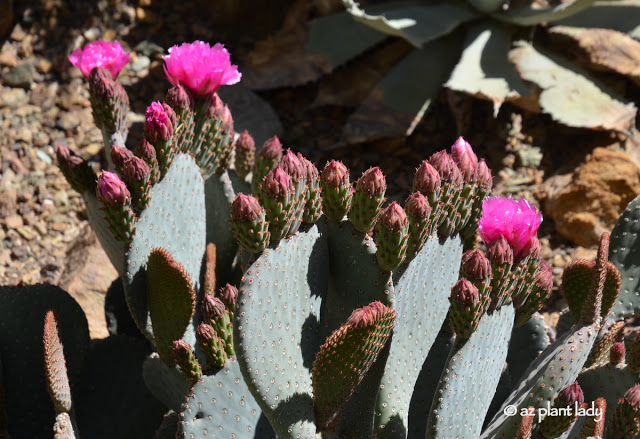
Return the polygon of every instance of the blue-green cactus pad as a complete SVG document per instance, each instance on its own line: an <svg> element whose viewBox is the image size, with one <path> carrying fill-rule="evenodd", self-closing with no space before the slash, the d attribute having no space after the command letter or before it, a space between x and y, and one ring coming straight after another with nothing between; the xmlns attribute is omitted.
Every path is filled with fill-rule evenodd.
<svg viewBox="0 0 640 439"><path fill-rule="evenodd" d="M179 412L187 394L191 386L182 373L175 367L169 367L162 361L157 353L154 353L144 360L142 371L144 380L148 389L155 397L169 408L177 412Z"/></svg>
<svg viewBox="0 0 640 439"><path fill-rule="evenodd" d="M327 290L328 259L326 241L315 225L305 232L301 232L280 242L276 248L266 250L248 269L240 287L236 304L234 328L234 345L244 379L280 439L295 438L315 438L315 430L310 369L321 342L319 335L320 307Z"/></svg>
<svg viewBox="0 0 640 439"><path fill-rule="evenodd" d="M67 293L56 286L43 284L24 287L0 287L0 356L2 360L2 386L4 390L5 406L7 417L7 430L12 439L51 437L56 415L53 404L47 391L44 369L44 356L43 337L45 314L52 309L56 316L61 341L64 347L68 375L71 386L73 407L77 405L76 395L90 341L88 325L85 315L78 303Z"/></svg>
<svg viewBox="0 0 640 439"><path fill-rule="evenodd" d="M91 191L85 191L82 195L85 202L87 215L90 224L106 254L119 275L124 275L126 267L125 257L126 247L124 243L117 240L109 229L109 224L105 218L104 213L101 209L102 204L97 198L95 192Z"/></svg>
<svg viewBox="0 0 640 439"><path fill-rule="evenodd" d="M207 438L216 439L275 439L275 435L269 424L262 421L260 408L247 388L237 363L234 359L230 359L224 368L218 371L215 375L203 376L201 381L195 384L187 396L181 410L177 437L193 439Z"/></svg>
<svg viewBox="0 0 640 439"><path fill-rule="evenodd" d="M199 168L193 159L185 154L177 154L163 179L151 189L151 200L148 207L141 213L138 220L135 234L126 258L126 273L123 279L125 286L125 293L131 313L140 329L148 335L152 334L151 323L147 306L145 275L146 262L152 248L161 247L169 251L175 260L181 264L190 275L192 284L197 292L200 281L200 271L206 244L206 220L204 190L204 184Z"/></svg>
<svg viewBox="0 0 640 439"><path fill-rule="evenodd" d="M145 341L126 336L113 336L97 341L92 347L87 359L86 366L77 400L76 414L81 437L96 439L108 438L135 439L152 437L156 429L161 423L166 407L152 396L146 387L142 375L142 365L148 353Z"/></svg>
<svg viewBox="0 0 640 439"><path fill-rule="evenodd" d="M548 333L547 325L543 318L539 313L534 313L530 320L521 326L513 329L507 357L507 361L511 377L514 382L517 382L525 371L531 364L551 343Z"/></svg>
<svg viewBox="0 0 640 439"><path fill-rule="evenodd" d="M634 315L640 314L640 195L628 205L612 230L609 249L609 260L617 266L622 278L622 283L618 297L609 314L609 318L616 320Z"/></svg>
<svg viewBox="0 0 640 439"><path fill-rule="evenodd" d="M596 339L598 332L598 326L578 323L544 351L530 366L523 375L519 383L514 386L515 389L483 433L481 439L513 438L521 422L521 409L531 406L536 409L553 402L559 391L575 381L583 366ZM510 417L503 414L503 410L508 404L516 407L516 415Z"/></svg>
<svg viewBox="0 0 640 439"><path fill-rule="evenodd" d="M477 329L468 340L458 339L455 343L441 376L432 404L425 439L439 439L459 437L472 438L478 437L501 375L496 372L502 370L507 354L510 336L513 328L515 313L513 305L507 305L492 314L483 316Z"/></svg>
<svg viewBox="0 0 640 439"><path fill-rule="evenodd" d="M416 257L401 270L394 271L394 278L396 321L388 360L377 399L375 423L376 427L376 437L405 439L408 428L409 405L419 373L435 339L446 317L449 306L449 298L452 287L458 278L462 249L462 243L460 237L456 235L450 238L442 239L430 237Z"/></svg>

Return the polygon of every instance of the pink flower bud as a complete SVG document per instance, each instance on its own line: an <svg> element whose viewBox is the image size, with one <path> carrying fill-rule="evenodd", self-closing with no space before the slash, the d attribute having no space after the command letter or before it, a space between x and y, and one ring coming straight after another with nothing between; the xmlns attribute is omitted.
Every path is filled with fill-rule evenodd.
<svg viewBox="0 0 640 439"><path fill-rule="evenodd" d="M169 118L163 106L160 102L152 102L146 111L146 122L144 128L144 135L149 139L151 143L155 143L159 141L165 141L170 139L173 134L173 127Z"/></svg>
<svg viewBox="0 0 640 439"><path fill-rule="evenodd" d="M282 158L283 154L283 150L282 145L280 141L277 136L274 136L265 142L259 153L262 157L278 161Z"/></svg>
<svg viewBox="0 0 640 439"><path fill-rule="evenodd" d="M177 116L174 110L167 103L163 102L162 105L172 125L176 125L175 124L177 120Z"/></svg>
<svg viewBox="0 0 640 439"><path fill-rule="evenodd" d="M461 271L468 279L480 281L490 276L492 271L490 262L480 250L472 250L463 254L461 264Z"/></svg>
<svg viewBox="0 0 640 439"><path fill-rule="evenodd" d="M294 179L298 180L299 179L303 178L305 173L302 164L296 155L288 148L280 162L280 165L285 172Z"/></svg>
<svg viewBox="0 0 640 439"><path fill-rule="evenodd" d="M63 145L57 144L55 150L56 156L59 164L66 167L71 170L83 164L84 160L76 154L69 148Z"/></svg>
<svg viewBox="0 0 640 439"><path fill-rule="evenodd" d="M429 194L434 193L439 190L441 183L441 179L436 169L427 161L423 161L419 168L416 171L413 182L413 189L424 194Z"/></svg>
<svg viewBox="0 0 640 439"><path fill-rule="evenodd" d="M570 406L573 408L577 402L581 406L584 402L584 395L582 390L580 386L577 381L572 384L566 387L559 392L558 396L560 401L563 406Z"/></svg>
<svg viewBox="0 0 640 439"><path fill-rule="evenodd" d="M451 297L453 301L463 306L470 306L479 302L479 292L476 286L466 279L463 278L458 280L452 289L452 293Z"/></svg>
<svg viewBox="0 0 640 439"><path fill-rule="evenodd" d="M354 310L348 319L346 323L356 328L360 328L368 326L374 325L379 318L385 313L388 307L378 301L376 301L366 306L355 310Z"/></svg>
<svg viewBox="0 0 640 439"><path fill-rule="evenodd" d="M223 317L225 312L225 306L223 302L218 298L208 294L205 294L203 299L202 306L202 314L205 321L209 322L214 321Z"/></svg>
<svg viewBox="0 0 640 439"><path fill-rule="evenodd" d="M131 195L124 182L122 182L116 174L108 171L104 171L98 178L96 192L98 199L103 203L109 206L122 206L128 204L131 199Z"/></svg>
<svg viewBox="0 0 640 439"><path fill-rule="evenodd" d="M209 100L209 104L207 110L207 118L216 118L221 119L222 113L224 106L223 102L217 93L213 93Z"/></svg>
<svg viewBox="0 0 640 439"><path fill-rule="evenodd" d="M623 364L625 361L626 348L623 342L617 342L610 348L610 357L609 364Z"/></svg>
<svg viewBox="0 0 640 439"><path fill-rule="evenodd" d="M80 69L83 75L87 78L95 67L101 67L109 71L114 79L129 60L130 55L125 53L122 47L118 41L110 42L99 40L86 45L83 49L77 48L69 57L69 61L75 66Z"/></svg>
<svg viewBox="0 0 640 439"><path fill-rule="evenodd" d="M149 165L143 160L135 156L132 156L131 159L123 163L122 167L122 171L125 179L129 182L140 182L144 181L148 178L150 171Z"/></svg>
<svg viewBox="0 0 640 439"><path fill-rule="evenodd" d="M542 256L542 249L541 244L537 237L533 236L527 244L522 250L521 257L529 256L534 259L540 260Z"/></svg>
<svg viewBox="0 0 640 439"><path fill-rule="evenodd" d="M254 220L258 218L262 209L257 199L251 195L247 195L239 193L231 204L231 214L232 218L243 221Z"/></svg>
<svg viewBox="0 0 640 439"><path fill-rule="evenodd" d="M328 186L334 187L338 187L347 184L349 180L349 171L347 167L340 161L333 160L328 162L325 167L321 174L321 181Z"/></svg>
<svg viewBox="0 0 640 439"><path fill-rule="evenodd" d="M207 43L200 41L173 46L168 50L169 55L163 56L165 63L164 69L168 79L173 85L181 84L191 91L196 96L207 96L216 91L223 85L230 85L239 82L241 77L236 65L231 65L229 53L222 44L216 44L212 47Z"/></svg>
<svg viewBox="0 0 640 439"><path fill-rule="evenodd" d="M293 191L293 185L289 176L279 165L278 165L264 177L262 181L261 187L267 196L275 198L285 197L286 196Z"/></svg>
<svg viewBox="0 0 640 439"><path fill-rule="evenodd" d="M236 287L227 283L224 287L220 289L219 295L222 302L227 306L233 306L235 303L238 295L238 291Z"/></svg>
<svg viewBox="0 0 640 439"><path fill-rule="evenodd" d="M244 130L244 132L240 134L236 142L236 148L244 150L251 150L255 149L255 142L253 138L248 132L247 130Z"/></svg>
<svg viewBox="0 0 640 439"><path fill-rule="evenodd" d="M534 278L534 284L543 290L548 292L552 290L553 284L553 278L552 269L544 260L540 262Z"/></svg>
<svg viewBox="0 0 640 439"><path fill-rule="evenodd" d="M142 138L136 146L134 151L135 155L136 155L144 160L150 160L156 157L156 151L153 145L144 138Z"/></svg>
<svg viewBox="0 0 640 439"><path fill-rule="evenodd" d="M486 189L491 189L493 181L491 172L486 163L484 159L481 159L478 163L476 170L476 180L478 184Z"/></svg>
<svg viewBox="0 0 640 439"><path fill-rule="evenodd" d="M429 158L429 162L436 170L442 180L458 185L462 184L463 181L463 177L458 167L449 154L445 151L441 151L434 154Z"/></svg>
<svg viewBox="0 0 640 439"><path fill-rule="evenodd" d="M379 220L379 224L386 228L390 230L401 230L409 225L409 221L407 216L403 208L399 204L394 201L388 206L384 209L380 216Z"/></svg>
<svg viewBox="0 0 640 439"><path fill-rule="evenodd" d="M478 224L479 234L488 246L501 235L512 245L515 258L519 258L530 243L532 237L535 237L539 226L542 221L542 215L524 198L516 201L511 198L487 197L483 203L483 214Z"/></svg>
<svg viewBox="0 0 640 439"><path fill-rule="evenodd" d="M223 132L228 133L232 133L234 128L234 124L232 116L230 111L227 105L225 105L222 110L220 114L220 119L221 117L222 123L221 128Z"/></svg>
<svg viewBox="0 0 640 439"><path fill-rule="evenodd" d="M630 406L636 410L640 408L640 384L636 384L626 391L623 398Z"/></svg>
<svg viewBox="0 0 640 439"><path fill-rule="evenodd" d="M116 168L122 168L125 163L133 159L134 155L130 150L125 147L113 144L110 155L112 161Z"/></svg>
<svg viewBox="0 0 640 439"><path fill-rule="evenodd" d="M165 97L165 101L174 108L180 109L184 109L190 106L190 99L189 95L183 86L178 83L169 89Z"/></svg>
<svg viewBox="0 0 640 439"><path fill-rule="evenodd" d="M407 213L411 216L418 219L426 219L429 215L432 209L427 200L421 192L415 192L409 196L405 202L405 208Z"/></svg>
<svg viewBox="0 0 640 439"><path fill-rule="evenodd" d="M196 339L200 342L207 342L213 340L218 336L214 328L210 325L205 323L201 323L196 330Z"/></svg>
<svg viewBox="0 0 640 439"><path fill-rule="evenodd" d="M356 189L365 192L371 197L380 196L384 194L386 190L386 180L381 170L377 167L372 167L363 173L357 183Z"/></svg>
<svg viewBox="0 0 640 439"><path fill-rule="evenodd" d="M304 171L304 177L310 180L314 180L319 178L319 172L313 163L304 157L301 153L297 153L297 157L300 161L303 167Z"/></svg>
<svg viewBox="0 0 640 439"><path fill-rule="evenodd" d="M93 69L89 75L89 85L92 95L96 97L100 97L104 99L111 99L117 92L117 87L112 75L108 70L99 67Z"/></svg>
<svg viewBox="0 0 640 439"><path fill-rule="evenodd" d="M451 156L463 175L464 181L470 183L475 181L476 177L476 170L478 162L478 159L476 155L473 151L469 143L465 141L462 137L459 137L457 141L452 146L452 151Z"/></svg>
<svg viewBox="0 0 640 439"><path fill-rule="evenodd" d="M514 258L513 250L508 242L505 237L501 236L496 239L488 246L487 253L487 258L492 262L498 264L513 264Z"/></svg>

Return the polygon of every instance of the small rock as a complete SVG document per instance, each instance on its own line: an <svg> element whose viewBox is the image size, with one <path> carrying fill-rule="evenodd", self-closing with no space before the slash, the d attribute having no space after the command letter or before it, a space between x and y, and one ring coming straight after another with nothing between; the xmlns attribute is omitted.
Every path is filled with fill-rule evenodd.
<svg viewBox="0 0 640 439"><path fill-rule="evenodd" d="M2 75L2 80L5 85L16 88L30 89L33 82L34 66L30 63L25 63L12 68L11 68Z"/></svg>
<svg viewBox="0 0 640 439"><path fill-rule="evenodd" d="M33 134L31 130L29 127L21 126L23 127L19 128L17 133L16 134L15 139L23 142L29 144L31 144L33 139Z"/></svg>
<svg viewBox="0 0 640 439"><path fill-rule="evenodd" d="M24 225L22 217L18 215L10 215L5 218L5 226L9 229L17 229L23 226Z"/></svg>
<svg viewBox="0 0 640 439"><path fill-rule="evenodd" d="M48 164L52 164L53 162L52 158L45 152L44 151L39 149L39 150L36 151L36 156L42 161Z"/></svg>
<svg viewBox="0 0 640 439"><path fill-rule="evenodd" d="M70 112L66 112L62 114L60 118L56 122L56 126L64 130L70 131L78 127L80 120L78 114L72 111Z"/></svg>
<svg viewBox="0 0 640 439"><path fill-rule="evenodd" d="M0 53L0 66L14 67L18 64L18 60L16 51L11 44L7 42L3 47Z"/></svg>
<svg viewBox="0 0 640 439"><path fill-rule="evenodd" d="M627 204L640 193L640 169L627 153L611 151L603 148L596 148L593 152L572 176L560 176L549 179L545 184L547 195L544 205L545 214L553 219L558 233L573 243L586 247L597 245L603 232L610 231Z"/></svg>
<svg viewBox="0 0 640 439"><path fill-rule="evenodd" d="M0 91L0 108L5 107L12 108L16 108L27 103L28 101L28 97L24 89L16 88L6 88L2 91Z"/></svg>
<svg viewBox="0 0 640 439"><path fill-rule="evenodd" d="M51 224L51 229L55 230L53 231L61 232L65 231L68 227L67 223L55 222Z"/></svg>
<svg viewBox="0 0 640 439"><path fill-rule="evenodd" d="M52 62L45 58L41 58L38 62L36 66L37 71L41 73L46 74L50 72L53 66Z"/></svg>
<svg viewBox="0 0 640 439"><path fill-rule="evenodd" d="M38 233L32 228L28 226L18 227L17 231L24 239L29 241L32 240L38 236Z"/></svg>
<svg viewBox="0 0 640 439"><path fill-rule="evenodd" d="M95 40L99 38L101 33L100 29L96 28L97 27L93 27L86 30L83 35L85 39L89 42L95 41Z"/></svg>
<svg viewBox="0 0 640 439"><path fill-rule="evenodd" d="M117 32L115 30L111 29L107 29L103 34L102 39L105 41L113 41L115 40L117 36Z"/></svg>
<svg viewBox="0 0 640 439"><path fill-rule="evenodd" d="M12 34L11 32L10 38L15 41L22 41L27 35L27 34L23 29L20 24L17 24L13 29Z"/></svg>
<svg viewBox="0 0 640 439"><path fill-rule="evenodd" d="M141 55L140 55L130 64L130 68L136 73L140 72L145 69L148 68L151 62L149 58L147 56Z"/></svg>

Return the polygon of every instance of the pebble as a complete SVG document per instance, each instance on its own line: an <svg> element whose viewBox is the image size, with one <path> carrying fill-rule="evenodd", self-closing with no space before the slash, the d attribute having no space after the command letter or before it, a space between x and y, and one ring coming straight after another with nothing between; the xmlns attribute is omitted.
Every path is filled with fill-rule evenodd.
<svg viewBox="0 0 640 439"><path fill-rule="evenodd" d="M131 70L132 70L137 73L140 72L145 69L148 68L151 63L150 58L144 55L139 55L130 65Z"/></svg>
<svg viewBox="0 0 640 439"><path fill-rule="evenodd" d="M37 150L36 153L37 157L44 162L48 164L52 164L53 162L52 158L45 152L42 150Z"/></svg>
<svg viewBox="0 0 640 439"><path fill-rule="evenodd" d="M19 215L10 215L5 218L5 225L7 229L17 229L23 226L24 225L22 217Z"/></svg>
<svg viewBox="0 0 640 439"><path fill-rule="evenodd" d="M73 129L77 128L80 123L80 120L77 113L73 111L69 112L64 112L56 122L56 126L64 130L69 131L73 130Z"/></svg>
<svg viewBox="0 0 640 439"><path fill-rule="evenodd" d="M12 68L11 68L2 74L2 80L5 85L16 88L30 89L33 82L34 66L30 63L24 63Z"/></svg>
<svg viewBox="0 0 640 439"><path fill-rule="evenodd" d="M16 108L27 103L28 101L28 97L24 89L17 89L6 89L0 92L0 108L5 107L12 108Z"/></svg>
<svg viewBox="0 0 640 439"><path fill-rule="evenodd" d="M29 226L18 227L17 231L23 238L29 241L37 237L38 236L37 231L36 233L34 229Z"/></svg>
<svg viewBox="0 0 640 439"><path fill-rule="evenodd" d="M100 29L96 28L97 27L93 27L86 30L83 35L85 39L89 42L95 41L96 40L100 37L101 33Z"/></svg>

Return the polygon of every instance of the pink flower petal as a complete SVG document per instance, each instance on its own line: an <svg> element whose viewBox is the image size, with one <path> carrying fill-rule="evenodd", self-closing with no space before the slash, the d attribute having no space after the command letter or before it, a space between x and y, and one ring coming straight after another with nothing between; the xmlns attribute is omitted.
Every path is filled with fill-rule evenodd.
<svg viewBox="0 0 640 439"><path fill-rule="evenodd" d="M92 69L96 67L101 67L107 69L111 73L114 78L118 75L120 70L129 62L130 54L125 53L122 47L118 41L110 42L99 40L89 44L83 49L77 48L69 57L69 61L75 66L79 68L85 77L88 77Z"/></svg>

